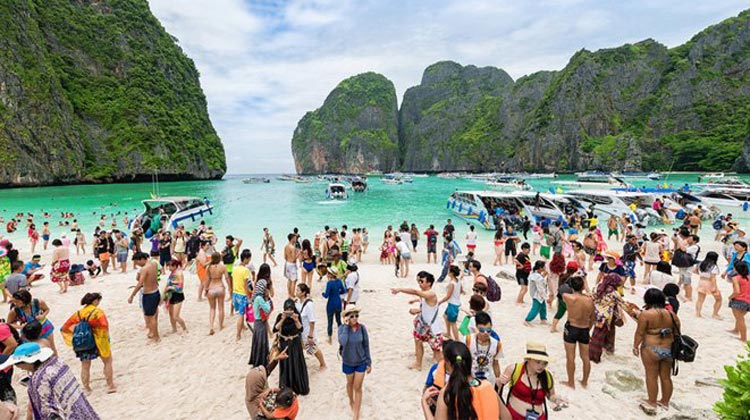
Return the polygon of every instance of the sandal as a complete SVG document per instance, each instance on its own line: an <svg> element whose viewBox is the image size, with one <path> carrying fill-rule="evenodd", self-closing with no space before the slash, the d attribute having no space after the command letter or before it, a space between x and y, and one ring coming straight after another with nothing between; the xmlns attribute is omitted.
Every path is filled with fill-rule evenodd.
<svg viewBox="0 0 750 420"><path fill-rule="evenodd" d="M657 408L647 403L643 402L639 403L639 408L647 415L651 416L655 416L657 413Z"/></svg>

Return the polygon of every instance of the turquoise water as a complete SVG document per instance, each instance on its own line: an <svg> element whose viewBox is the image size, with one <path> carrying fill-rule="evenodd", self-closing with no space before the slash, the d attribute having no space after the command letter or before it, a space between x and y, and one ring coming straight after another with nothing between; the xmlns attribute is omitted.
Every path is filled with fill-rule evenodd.
<svg viewBox="0 0 750 420"><path fill-rule="evenodd" d="M393 185L383 184L379 178L370 178L367 193L349 192L350 199L346 201L327 201L325 197L326 181L318 181L308 184L278 181L272 176L271 184L243 184L243 175L233 175L218 181L159 183L161 196L193 196L209 198L216 208L215 214L204 219L220 234L233 234L259 243L262 227L268 227L278 240L295 227L299 227L304 237L309 237L325 225L336 226L365 227L371 230L371 238L378 238L384 227L390 224L397 225L405 219L423 229L431 223L440 228L451 215L445 205L448 196L456 189L485 190L484 184L464 179L414 178L413 184ZM118 225L122 228L123 213L127 211L131 217L142 210L140 201L148 198L153 189L150 183L137 184L89 185L9 189L0 191L0 215L7 221L17 212L30 212L40 217L43 210L52 213L53 217L49 219L53 235L64 230L57 227L60 211L74 212L84 232L91 232L102 214L115 215ZM678 186L697 181L698 174L671 174L660 181L630 181L637 186L655 186L666 182ZM552 186L551 179L527 180L535 189L546 191ZM573 175L562 175L557 180L575 180ZM453 217L454 223L459 225L465 223ZM26 234L18 231L14 236Z"/></svg>

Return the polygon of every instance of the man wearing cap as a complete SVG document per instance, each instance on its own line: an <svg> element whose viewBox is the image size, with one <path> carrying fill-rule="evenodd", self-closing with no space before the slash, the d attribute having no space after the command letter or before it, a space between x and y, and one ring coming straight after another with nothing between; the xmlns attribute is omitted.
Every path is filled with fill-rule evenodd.
<svg viewBox="0 0 750 420"><path fill-rule="evenodd" d="M101 419L87 399L75 375L63 361L54 355L52 350L35 343L26 343L17 347L9 358L0 367L1 371L11 366L15 366L30 373L30 377L27 388L30 406L34 419L95 420Z"/></svg>

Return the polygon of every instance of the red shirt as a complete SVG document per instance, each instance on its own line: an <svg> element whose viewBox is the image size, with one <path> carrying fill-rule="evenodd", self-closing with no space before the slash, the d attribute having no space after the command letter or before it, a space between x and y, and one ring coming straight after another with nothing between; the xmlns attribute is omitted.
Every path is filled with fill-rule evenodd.
<svg viewBox="0 0 750 420"><path fill-rule="evenodd" d="M740 289L738 295L734 297L734 299L748 303L750 303L750 279L746 277L742 277L738 275L732 279L738 281Z"/></svg>

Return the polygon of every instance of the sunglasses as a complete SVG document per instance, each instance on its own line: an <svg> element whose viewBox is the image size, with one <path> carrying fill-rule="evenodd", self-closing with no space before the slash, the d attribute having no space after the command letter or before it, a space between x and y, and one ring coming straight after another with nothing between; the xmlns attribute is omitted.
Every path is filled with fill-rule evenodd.
<svg viewBox="0 0 750 420"><path fill-rule="evenodd" d="M478 288L472 288L472 291L476 293L485 293L488 291Z"/></svg>
<svg viewBox="0 0 750 420"><path fill-rule="evenodd" d="M492 327L488 327L490 328L478 328L478 332L483 333L488 333L492 332Z"/></svg>
<svg viewBox="0 0 750 420"><path fill-rule="evenodd" d="M353 314L349 315L349 318L359 318L359 315L357 314Z"/></svg>

